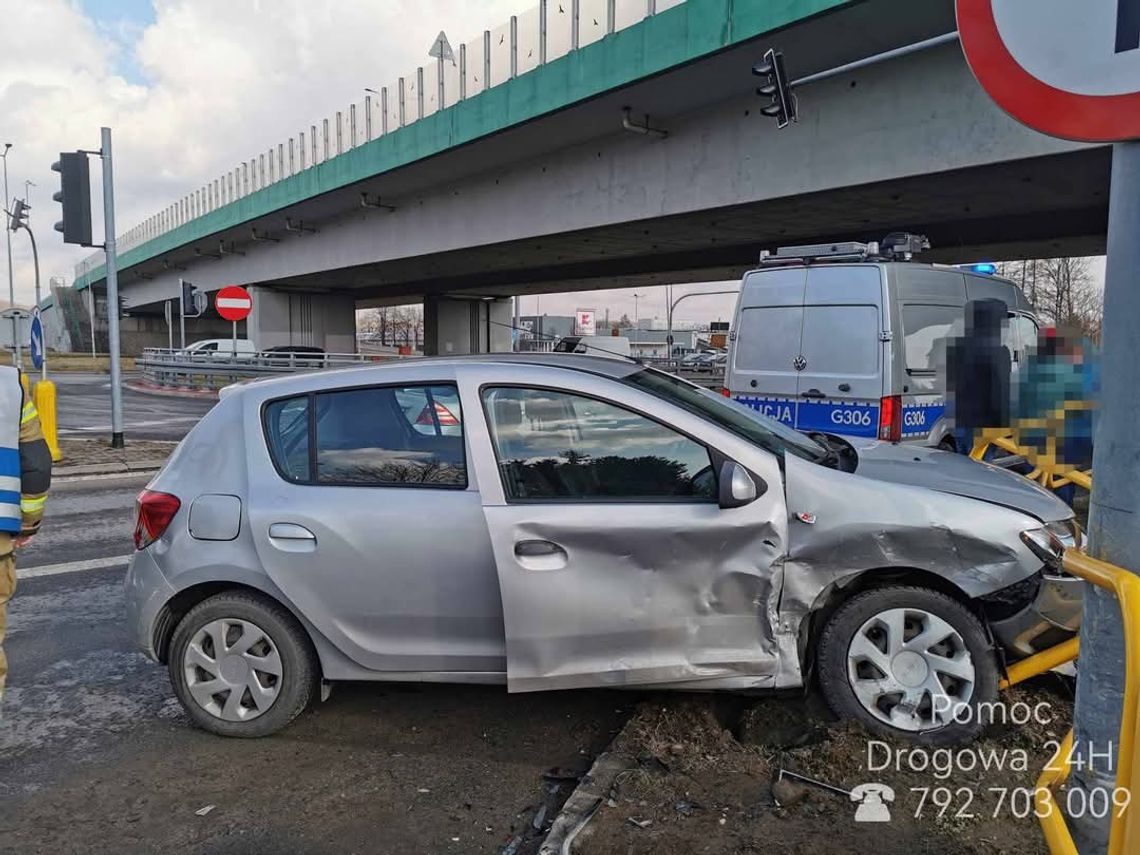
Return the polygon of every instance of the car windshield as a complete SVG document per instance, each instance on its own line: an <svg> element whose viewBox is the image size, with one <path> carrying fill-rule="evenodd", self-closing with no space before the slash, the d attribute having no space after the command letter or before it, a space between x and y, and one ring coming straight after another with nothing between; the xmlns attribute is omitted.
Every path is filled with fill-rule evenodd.
<svg viewBox="0 0 1140 855"><path fill-rule="evenodd" d="M737 402L676 377L654 369L646 369L625 377L625 382L677 405L699 416L715 423L777 455L789 452L803 459L822 464L831 457L829 451L810 438Z"/></svg>

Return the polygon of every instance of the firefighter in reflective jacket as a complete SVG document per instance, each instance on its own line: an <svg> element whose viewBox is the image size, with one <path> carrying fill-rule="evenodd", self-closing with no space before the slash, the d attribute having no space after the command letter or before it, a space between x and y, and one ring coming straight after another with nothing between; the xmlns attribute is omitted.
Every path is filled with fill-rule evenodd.
<svg viewBox="0 0 1140 855"><path fill-rule="evenodd" d="M7 668L7 662L2 646L6 628L6 607L16 587L15 550L25 544L38 530L42 517L51 475L51 454L43 435L36 409L18 371L10 367L0 367L0 700L2 700Z"/></svg>

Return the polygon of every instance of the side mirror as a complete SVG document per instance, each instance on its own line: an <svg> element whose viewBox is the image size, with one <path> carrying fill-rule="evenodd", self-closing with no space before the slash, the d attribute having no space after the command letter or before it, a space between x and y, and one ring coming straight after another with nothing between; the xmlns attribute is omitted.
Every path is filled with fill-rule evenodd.
<svg viewBox="0 0 1140 855"><path fill-rule="evenodd" d="M754 501L760 493L754 480L747 470L740 464L731 460L727 460L722 463L719 474L719 506L723 509L730 509L744 506Z"/></svg>

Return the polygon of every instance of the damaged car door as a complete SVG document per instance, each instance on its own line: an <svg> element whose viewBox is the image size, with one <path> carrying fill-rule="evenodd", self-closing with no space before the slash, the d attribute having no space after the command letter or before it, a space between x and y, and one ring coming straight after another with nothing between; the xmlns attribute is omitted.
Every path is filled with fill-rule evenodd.
<svg viewBox="0 0 1140 855"><path fill-rule="evenodd" d="M719 431L690 414L609 380L594 378L582 389L533 385L484 385L480 394L499 478L483 480L483 503L499 575L505 622L509 690L515 691L646 684L716 688L773 686L778 661L773 633L786 535L786 511L780 472L774 456L757 451L744 466L713 446Z"/></svg>

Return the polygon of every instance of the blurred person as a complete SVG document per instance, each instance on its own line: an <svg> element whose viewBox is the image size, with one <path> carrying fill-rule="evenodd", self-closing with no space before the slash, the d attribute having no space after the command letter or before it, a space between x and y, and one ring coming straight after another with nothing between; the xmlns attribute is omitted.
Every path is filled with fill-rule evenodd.
<svg viewBox="0 0 1140 855"><path fill-rule="evenodd" d="M32 401L24 377L13 367L0 367L0 702L2 698L7 672L7 661L2 646L6 628L6 608L16 588L15 551L25 545L39 529L50 483L52 461L50 451L42 433L37 411Z"/></svg>
<svg viewBox="0 0 1140 855"><path fill-rule="evenodd" d="M1012 364L1010 351L1002 342L1003 327L1007 321L1008 309L1003 301L995 298L967 302L964 334L946 344L946 365L947 412L953 423L956 451L969 455L981 429L1006 427L1010 422L1010 376Z"/></svg>

